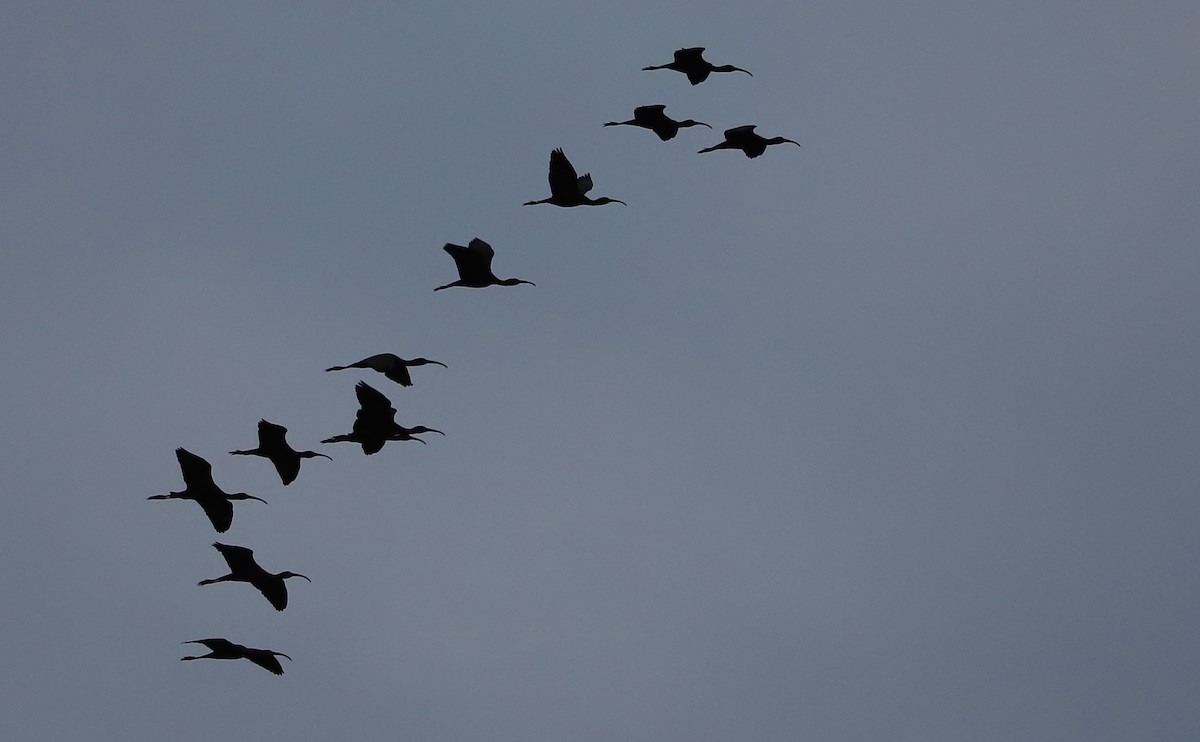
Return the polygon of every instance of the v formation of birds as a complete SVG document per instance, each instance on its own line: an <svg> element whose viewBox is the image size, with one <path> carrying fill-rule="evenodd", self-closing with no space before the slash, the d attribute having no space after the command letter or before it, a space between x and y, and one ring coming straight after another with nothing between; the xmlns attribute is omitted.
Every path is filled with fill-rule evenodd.
<svg viewBox="0 0 1200 742"><path fill-rule="evenodd" d="M418 435L444 432L421 425L409 428L395 422L397 411L387 396L362 380L354 387L359 406L350 432L321 440L323 444L346 442L358 444L366 455L376 454L390 441L425 441ZM217 533L226 533L233 524L234 502L253 500L265 503L261 498L241 492L225 492L215 483L209 461L180 447L175 451L185 485L183 490L148 497L152 500L182 499L197 502ZM296 578L312 581L305 575L289 571L271 573L259 565L251 548L217 542L212 544L226 563L230 573L198 582L202 586L225 582L245 582L260 592L273 608L282 612L288 605L287 579ZM587 196L594 186L590 173L579 175L560 147L550 153L548 180L550 197L525 202L524 206L546 204L562 207L595 206L626 203L616 198ZM464 246L448 243L443 248L454 261L459 279L435 288L434 292L454 287L477 288L496 286L534 285L531 281L515 278L500 279L492 272L493 247L478 237ZM287 427L263 419L258 423L256 448L233 450L229 454L262 457L271 462L285 487L297 480L303 459L332 457L312 450L297 451L286 441ZM292 658L275 650L248 647L220 637L183 641L205 646L210 652L180 659L245 659L279 676L284 672L278 657ZM348 364L326 367L327 372L355 369L372 370L404 388L414 385L410 368L427 365L447 366L442 362L419 357L409 360L385 351ZM692 119L674 120L665 114L665 104L637 106L630 120L606 122L603 126L634 126L650 130L663 141L672 140L683 128L712 126ZM671 63L643 67L643 71L670 70L684 74L693 86L706 81L712 73L737 72L751 75L750 71L730 65L715 66L703 58L704 47L677 49ZM723 149L741 150L749 159L761 156L769 145L796 142L782 137L764 138L756 133L754 124L725 129L723 142L698 150L701 154Z"/></svg>

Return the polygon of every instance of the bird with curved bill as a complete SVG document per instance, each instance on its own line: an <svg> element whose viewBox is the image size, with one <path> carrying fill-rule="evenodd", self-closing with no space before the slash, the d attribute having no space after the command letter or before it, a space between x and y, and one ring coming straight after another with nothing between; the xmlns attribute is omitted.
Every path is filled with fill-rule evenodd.
<svg viewBox="0 0 1200 742"><path fill-rule="evenodd" d="M215 659L230 660L245 659L277 675L282 675L284 671L277 657L284 657L292 661L291 657L281 652L265 649L253 648L235 643L223 638L211 638L181 642L185 644L192 643L201 644L210 650L208 654L182 657L182 661L205 659Z"/></svg>
<svg viewBox="0 0 1200 742"><path fill-rule="evenodd" d="M243 493L226 493L217 486L213 480L211 464L204 459L182 448L177 448L176 453L185 484L185 490L162 495L149 496L149 500L181 499L194 501L201 507L217 532L224 533L230 528L233 518L232 500L255 500L266 503L260 498Z"/></svg>
<svg viewBox="0 0 1200 742"><path fill-rule="evenodd" d="M665 115L666 104L654 105L640 106L634 109L634 115L632 119L620 122L612 121L605 123L604 127L627 125L641 127L652 131L663 141L667 141L675 137L681 128L687 128L697 126L712 128L709 124L689 119L677 121Z"/></svg>
<svg viewBox="0 0 1200 742"><path fill-rule="evenodd" d="M287 428L263 419L258 422L258 434L259 446L254 449L229 451L234 455L251 455L266 458L273 464L284 486L288 485L296 479L300 470L302 459L318 457L331 458L325 454L312 451L295 451L286 440Z"/></svg>
<svg viewBox="0 0 1200 742"><path fill-rule="evenodd" d="M370 369L383 374L387 378L405 387L412 386L413 382L408 368L432 364L447 367L443 362L422 358L407 360L391 353L381 353L363 359L352 364L329 367L325 372L344 370L353 368Z"/></svg>
<svg viewBox="0 0 1200 742"><path fill-rule="evenodd" d="M726 130L724 134L725 140L713 146L702 149L697 153L705 153L723 149L735 149L740 150L749 158L755 158L762 155L765 151L767 146L785 143L790 143L801 146L798 142L778 136L768 139L756 133L754 125L745 125Z"/></svg>
<svg viewBox="0 0 1200 742"><path fill-rule="evenodd" d="M350 442L359 443L366 455L378 453L387 441L415 440L424 444L427 442L415 436L424 433L436 433L444 435L442 431L422 426L407 428L396 423L394 419L397 411L386 396L361 380L356 386L355 391L360 405L351 433L336 436L323 440L322 443Z"/></svg>
<svg viewBox="0 0 1200 742"><path fill-rule="evenodd" d="M704 47L680 48L674 52L673 62L663 65L650 66L642 67L644 71L667 69L680 72L686 75L690 83L694 86L704 82L712 72L742 72L754 76L747 70L730 65L714 66L703 58Z"/></svg>
<svg viewBox="0 0 1200 742"><path fill-rule="evenodd" d="M283 611L288 605L288 596L285 580L294 577L303 578L311 583L311 579L302 574L286 571L278 573L269 573L255 561L252 549L214 542L213 547L219 551L227 563L230 573L221 577L199 581L198 585L203 586L223 582L247 582L261 592L276 610Z"/></svg>
<svg viewBox="0 0 1200 742"><path fill-rule="evenodd" d="M455 287L482 288L495 285L504 286L513 286L521 284L536 285L530 281L514 278L498 279L492 271L491 265L494 257L494 250L491 245L479 238L473 238L467 247L446 242L443 248L454 260L459 276L459 280L435 288L434 291Z"/></svg>
<svg viewBox="0 0 1200 742"><path fill-rule="evenodd" d="M526 201L524 205L550 204L561 207L572 207L584 205L594 206L615 203L626 205L623 201L607 197L592 199L585 194L593 188L593 181L589 172L580 177L560 147L551 152L549 163L548 180L552 196L545 199Z"/></svg>

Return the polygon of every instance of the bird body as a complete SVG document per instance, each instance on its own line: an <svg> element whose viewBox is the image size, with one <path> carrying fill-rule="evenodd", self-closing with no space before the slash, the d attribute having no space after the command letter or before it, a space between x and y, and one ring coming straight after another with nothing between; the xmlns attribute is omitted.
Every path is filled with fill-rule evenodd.
<svg viewBox="0 0 1200 742"><path fill-rule="evenodd" d="M246 647L223 638L212 638L182 642L201 644L210 650L208 654L197 656L185 656L180 660L217 659L233 660L238 659L246 659L276 675L283 675L283 669L277 657L281 656L291 660L292 658L284 653L271 650Z"/></svg>
<svg viewBox="0 0 1200 742"><path fill-rule="evenodd" d="M452 287L482 288L494 285L513 286L520 284L536 285L531 282L516 278L498 279L492 271L491 267L494 251L490 245L481 239L474 237L466 247L447 242L442 248L454 259L460 279L456 281L435 288L436 291Z"/></svg>
<svg viewBox="0 0 1200 742"><path fill-rule="evenodd" d="M230 573L222 577L200 581L198 585L202 586L222 582L247 582L260 591L277 611L282 611L287 607L288 597L285 580L294 577L300 577L312 582L304 575L288 571L275 574L266 571L254 560L252 549L218 543L212 545L222 554L230 569Z"/></svg>
<svg viewBox="0 0 1200 742"><path fill-rule="evenodd" d="M768 145L790 143L800 146L799 142L781 137L775 137L767 139L756 133L754 125L745 125L729 129L724 132L725 141L713 146L702 149L698 153L705 153L723 149L739 149L749 158L755 158L763 154Z"/></svg>
<svg viewBox="0 0 1200 742"><path fill-rule="evenodd" d="M446 367L444 363L424 358L417 358L410 360L403 359L391 353L380 353L345 366L335 366L325 369L327 372L357 368L371 369L384 374L389 379L405 387L412 386L412 379L408 367L434 364Z"/></svg>
<svg viewBox="0 0 1200 742"><path fill-rule="evenodd" d="M379 452L387 441L408 440L425 441L415 436L422 433L433 432L445 435L441 431L421 426L407 428L396 423L394 418L397 411L386 396L360 380L355 389L360 406L351 433L332 437L321 441L325 443L348 442L359 443L367 456Z"/></svg>
<svg viewBox="0 0 1200 742"><path fill-rule="evenodd" d="M754 76L747 70L729 65L714 66L703 58L704 47L694 47L675 50L673 61L665 65L647 66L642 70L654 70L667 69L684 73L693 86L705 81L712 72L743 72L749 75Z"/></svg>
<svg viewBox="0 0 1200 742"><path fill-rule="evenodd" d="M182 448L177 448L176 453L185 483L185 490L161 495L149 496L149 500L172 499L192 500L199 504L217 532L223 533L232 525L233 511L232 500L255 500L266 502L260 498L243 493L225 493L213 481L211 464L204 459Z"/></svg>
<svg viewBox="0 0 1200 742"><path fill-rule="evenodd" d="M550 198L528 201L523 205L549 204L562 207L571 207L583 205L602 205L610 203L620 203L626 206L625 202L607 197L592 199L585 194L593 188L593 182L589 172L580 177L560 147L551 152L549 164L548 178L551 194Z"/></svg>
<svg viewBox="0 0 1200 742"><path fill-rule="evenodd" d="M287 428L261 419L258 424L258 433L259 445L256 449L230 451L234 455L254 455L269 459L275 467L284 486L294 481L298 475L302 459L307 458L320 457L331 458L324 454L311 451L296 451L285 440Z"/></svg>
<svg viewBox="0 0 1200 742"><path fill-rule="evenodd" d="M696 126L704 126L712 129L710 125L690 119L679 121L673 120L665 114L666 105L655 105L641 106L634 109L634 115L633 119L621 122L608 122L604 124L605 127L623 125L637 126L651 130L663 141L670 140L676 136L680 128Z"/></svg>

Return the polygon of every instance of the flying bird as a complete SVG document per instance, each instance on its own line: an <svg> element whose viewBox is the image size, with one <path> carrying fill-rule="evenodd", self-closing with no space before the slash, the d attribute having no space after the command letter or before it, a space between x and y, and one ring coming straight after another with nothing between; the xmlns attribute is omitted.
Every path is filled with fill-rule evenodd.
<svg viewBox="0 0 1200 742"><path fill-rule="evenodd" d="M203 586L220 582L247 582L260 591L277 611L283 611L287 606L288 598L285 580L294 577L300 577L312 582L307 576L297 573L286 571L275 574L267 572L254 560L252 549L218 543L212 544L222 555L230 568L230 573L222 577L200 581L198 585Z"/></svg>
<svg viewBox="0 0 1200 742"><path fill-rule="evenodd" d="M351 433L332 437L321 441L325 443L348 442L359 443L367 456L379 452L387 441L410 440L425 441L414 436L423 433L438 433L444 435L441 431L421 426L406 428L396 423L394 418L397 411L386 396L364 382L360 381L355 389L360 406Z"/></svg>
<svg viewBox="0 0 1200 742"><path fill-rule="evenodd" d="M212 638L181 642L185 644L190 643L202 644L211 651L207 654L196 656L185 656L180 660L217 659L231 660L246 659L263 668L277 675L282 675L284 671L277 657L281 656L291 660L292 658L284 653L271 650L246 647L222 638Z"/></svg>
<svg viewBox="0 0 1200 742"><path fill-rule="evenodd" d="M524 205L550 204L562 207L571 207L583 205L602 205L610 203L620 203L626 206L625 202L607 197L593 199L585 195L593 188L593 182L589 172L580 177L560 147L552 151L550 156L548 178L551 194L549 198L533 201L526 201Z"/></svg>
<svg viewBox="0 0 1200 742"><path fill-rule="evenodd" d="M643 70L654 70L667 69L685 73L693 86L705 81L712 72L743 72L749 75L754 76L747 70L730 65L715 66L703 59L704 47L682 48L674 52L674 60L669 64L643 67Z"/></svg>
<svg viewBox="0 0 1200 742"><path fill-rule="evenodd" d="M443 248L454 260L460 277L459 280L435 288L434 291L455 287L481 288L494 285L513 286L520 284L536 285L532 282L516 278L498 279L493 273L491 267L494 251L490 244L478 238L473 238L466 247L446 242Z"/></svg>
<svg viewBox="0 0 1200 742"><path fill-rule="evenodd" d="M323 457L329 459L327 455L311 451L296 451L285 440L287 428L261 419L258 424L258 434L259 446L254 449L229 451L234 455L251 455L264 457L272 462L285 486L294 481L298 475L303 458Z"/></svg>
<svg viewBox="0 0 1200 742"><path fill-rule="evenodd" d="M749 158L755 158L763 154L768 145L790 143L801 146L798 142L782 137L775 137L767 139L756 133L754 125L745 125L729 129L724 132L725 141L698 151L704 153L722 149L739 149Z"/></svg>
<svg viewBox="0 0 1200 742"><path fill-rule="evenodd" d="M387 378L405 387L412 386L412 379L407 367L434 364L446 367L444 363L424 358L417 358L410 360L403 359L391 353L381 353L344 366L335 366L325 369L325 371L336 371L356 368L371 369L384 374Z"/></svg>
<svg viewBox="0 0 1200 742"><path fill-rule="evenodd" d="M638 126L653 131L661 140L666 141L675 137L680 128L699 126L712 127L708 124L690 119L679 121L673 120L665 114L666 105L655 105L641 106L634 109L634 117L630 120L619 122L613 121L605 123L604 127L624 125Z"/></svg>
<svg viewBox="0 0 1200 742"><path fill-rule="evenodd" d="M177 448L176 452L185 484L185 490L162 495L156 495L146 498L152 500L176 499L191 500L199 504L217 532L223 533L232 525L233 511L232 500L255 500L266 502L260 498L243 493L225 493L213 481L211 464L204 459L182 448Z"/></svg>

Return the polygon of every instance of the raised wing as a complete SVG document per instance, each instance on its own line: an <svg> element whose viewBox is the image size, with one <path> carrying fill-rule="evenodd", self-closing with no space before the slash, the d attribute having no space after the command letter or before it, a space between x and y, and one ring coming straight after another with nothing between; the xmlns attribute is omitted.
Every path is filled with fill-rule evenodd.
<svg viewBox="0 0 1200 742"><path fill-rule="evenodd" d="M744 125L729 129L724 132L725 139L731 143L735 143L748 137L753 137L756 125Z"/></svg>
<svg viewBox="0 0 1200 742"><path fill-rule="evenodd" d="M702 55L705 50L705 47L693 47L691 48L682 48L674 52L674 62L678 64L683 64L692 65L704 63Z"/></svg>
<svg viewBox="0 0 1200 742"><path fill-rule="evenodd" d="M639 121L643 120L650 122L658 120L660 116L665 116L666 104L652 105L640 106L634 109L634 118Z"/></svg>
<svg viewBox="0 0 1200 742"><path fill-rule="evenodd" d="M564 196L568 198L575 196L584 191L579 191L580 181L575 169L566 156L563 149L559 148L552 151L550 159L548 179L552 196Z"/></svg>
<svg viewBox="0 0 1200 742"><path fill-rule="evenodd" d="M253 558L253 551L249 548L218 543L212 544L222 555L233 573L251 574L263 571Z"/></svg>
<svg viewBox="0 0 1200 742"><path fill-rule="evenodd" d="M195 488L201 490L210 488L215 489L215 485L212 478L212 467L208 461L180 447L176 449L176 454L187 489Z"/></svg>
<svg viewBox="0 0 1200 742"><path fill-rule="evenodd" d="M263 419L258 422L258 434L260 447L267 450L275 448L282 448L286 449L288 446L285 440L287 428L283 426L271 423Z"/></svg>

